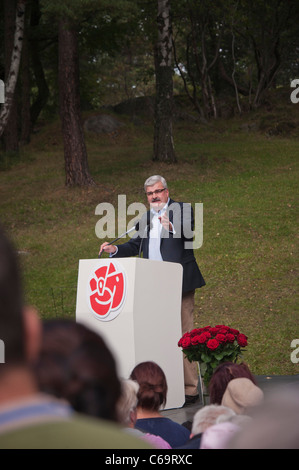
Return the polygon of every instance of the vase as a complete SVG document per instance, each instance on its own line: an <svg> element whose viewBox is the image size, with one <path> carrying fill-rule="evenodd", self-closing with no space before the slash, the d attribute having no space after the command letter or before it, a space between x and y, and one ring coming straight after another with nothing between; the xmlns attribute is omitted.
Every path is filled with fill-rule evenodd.
<svg viewBox="0 0 299 470"><path fill-rule="evenodd" d="M200 394L203 406L209 405L210 401L209 393L208 390L208 384L205 383L204 378L204 372L203 374L204 365L199 362L198 364L199 374L199 394Z"/></svg>

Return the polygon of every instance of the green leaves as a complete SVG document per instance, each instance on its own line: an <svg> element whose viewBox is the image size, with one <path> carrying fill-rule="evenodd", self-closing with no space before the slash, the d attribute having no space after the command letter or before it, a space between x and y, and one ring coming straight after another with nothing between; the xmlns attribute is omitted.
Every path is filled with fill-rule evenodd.
<svg viewBox="0 0 299 470"><path fill-rule="evenodd" d="M201 328L196 328L189 332L186 332L178 342L178 346L182 348L185 355L190 362L195 361L199 362L201 373L204 369L204 381L207 386L214 371L221 362L236 362L238 358L242 356L242 347L247 345L247 336L243 334L238 330L224 325L217 325L214 327L208 326Z"/></svg>

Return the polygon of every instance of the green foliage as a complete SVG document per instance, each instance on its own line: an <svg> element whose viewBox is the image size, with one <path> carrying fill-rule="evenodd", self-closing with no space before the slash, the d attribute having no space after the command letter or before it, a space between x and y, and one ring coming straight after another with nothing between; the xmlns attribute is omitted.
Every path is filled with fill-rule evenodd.
<svg viewBox="0 0 299 470"><path fill-rule="evenodd" d="M214 327L208 326L194 329L190 332L186 332L179 341L178 345L182 350L188 360L191 362L195 361L199 363L202 377L207 388L211 378L216 368L223 362L235 362L242 357L243 350L242 347L247 346L247 336L243 334L238 330L224 325L217 325Z"/></svg>

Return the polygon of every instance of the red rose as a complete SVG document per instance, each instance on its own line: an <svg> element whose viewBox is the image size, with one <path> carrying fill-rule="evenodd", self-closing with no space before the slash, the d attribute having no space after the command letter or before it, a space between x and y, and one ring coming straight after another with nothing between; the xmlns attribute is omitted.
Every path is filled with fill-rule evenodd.
<svg viewBox="0 0 299 470"><path fill-rule="evenodd" d="M229 328L225 326L223 326L219 329L219 333L222 334L226 334L229 330Z"/></svg>
<svg viewBox="0 0 299 470"><path fill-rule="evenodd" d="M247 336L243 334L239 334L237 337L237 341L239 345L239 346L243 347L247 346Z"/></svg>
<svg viewBox="0 0 299 470"><path fill-rule="evenodd" d="M229 332L234 335L238 335L239 334L239 330L233 328L229 328Z"/></svg>
<svg viewBox="0 0 299 470"><path fill-rule="evenodd" d="M198 338L198 343L200 344L204 344L210 337L211 336L207 333L202 333Z"/></svg>
<svg viewBox="0 0 299 470"><path fill-rule="evenodd" d="M200 340L199 340L201 335L194 335L196 336L192 336L191 339L191 344L194 345L200 344Z"/></svg>
<svg viewBox="0 0 299 470"><path fill-rule="evenodd" d="M205 326L207 327L203 327L202 330L205 331L209 331L211 328L211 326Z"/></svg>
<svg viewBox="0 0 299 470"><path fill-rule="evenodd" d="M181 343L182 348L184 349L188 348L191 344L191 338L188 336L184 337L183 336Z"/></svg>
<svg viewBox="0 0 299 470"><path fill-rule="evenodd" d="M219 328L213 327L211 329L210 327L209 333L210 331L211 335L215 335L219 332Z"/></svg>
<svg viewBox="0 0 299 470"><path fill-rule="evenodd" d="M197 329L193 329L191 332L191 335L194 336L195 336L199 335L204 331L203 328L195 328Z"/></svg>
<svg viewBox="0 0 299 470"><path fill-rule="evenodd" d="M235 336L232 334L228 333L227 335L226 333L226 340L227 342L232 343L235 341Z"/></svg>
<svg viewBox="0 0 299 470"><path fill-rule="evenodd" d="M216 340L220 343L225 343L226 341L226 336L223 334L217 334L215 337Z"/></svg>
<svg viewBox="0 0 299 470"><path fill-rule="evenodd" d="M182 347L182 343L184 339L188 336L189 336L189 334L187 331L180 339L178 343L178 346L181 347Z"/></svg>
<svg viewBox="0 0 299 470"><path fill-rule="evenodd" d="M212 350L213 350L217 349L220 343L215 339L210 339L207 343L207 347Z"/></svg>

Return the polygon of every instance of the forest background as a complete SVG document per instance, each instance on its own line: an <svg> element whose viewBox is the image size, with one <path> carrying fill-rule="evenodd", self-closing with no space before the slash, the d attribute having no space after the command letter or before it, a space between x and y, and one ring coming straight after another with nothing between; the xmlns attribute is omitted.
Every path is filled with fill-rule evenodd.
<svg viewBox="0 0 299 470"><path fill-rule="evenodd" d="M0 5L0 77L5 83L6 99L0 110L1 149L0 154L0 219L15 240L24 272L26 300L37 307L42 317L75 317L78 259L97 257L100 241L96 235L96 206L102 202L109 202L117 209L119 195L126 194L127 203L144 202L143 181L152 174L162 174L167 179L172 198L194 204L203 203L203 246L194 253L208 285L196 292L196 326L225 324L239 329L248 336L248 346L244 359L256 374L297 374L299 353L292 354L299 345L297 287L298 243L297 214L299 130L297 79L299 80L298 1L204 0L107 1L103 0L1 0Z"/></svg>

